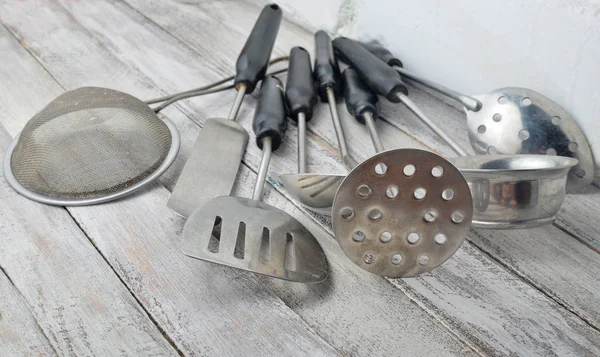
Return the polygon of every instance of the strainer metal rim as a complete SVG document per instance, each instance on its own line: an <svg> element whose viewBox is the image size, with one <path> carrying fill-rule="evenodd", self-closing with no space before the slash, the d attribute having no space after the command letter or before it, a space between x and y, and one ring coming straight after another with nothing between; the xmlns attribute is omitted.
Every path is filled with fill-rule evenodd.
<svg viewBox="0 0 600 357"><path fill-rule="evenodd" d="M142 188L146 185L152 182L166 171L174 161L179 151L181 142L180 134L174 123L167 118L163 118L162 121L167 127L171 135L171 146L164 160L154 172L141 181L123 190L102 197L74 200L63 200L39 194L28 189L21 185L14 176L12 172L11 163L12 154L18 143L21 134L19 133L13 140L4 156L3 169L5 178L11 187L18 193L31 200L50 205L59 206L86 206L104 203L118 199L128 195Z"/></svg>

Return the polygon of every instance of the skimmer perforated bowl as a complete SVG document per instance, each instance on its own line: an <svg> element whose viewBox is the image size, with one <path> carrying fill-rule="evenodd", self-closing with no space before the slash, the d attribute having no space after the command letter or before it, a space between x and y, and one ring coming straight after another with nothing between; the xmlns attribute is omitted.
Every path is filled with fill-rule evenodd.
<svg viewBox="0 0 600 357"><path fill-rule="evenodd" d="M5 176L12 187L23 196L46 204L74 206L96 204L116 199L132 192L151 182L166 170L176 157L180 142L179 135L174 125L169 120L161 120L147 104L128 94L106 88L84 87L60 95L32 118L11 145L5 157L4 168Z"/></svg>

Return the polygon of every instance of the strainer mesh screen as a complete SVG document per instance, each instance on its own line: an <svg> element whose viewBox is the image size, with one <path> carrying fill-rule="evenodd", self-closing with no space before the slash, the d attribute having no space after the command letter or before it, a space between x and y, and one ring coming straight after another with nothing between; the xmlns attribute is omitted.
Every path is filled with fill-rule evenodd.
<svg viewBox="0 0 600 357"><path fill-rule="evenodd" d="M146 104L136 98L124 93L104 88L85 87L62 94L37 114L27 123L20 136L11 158L11 169L16 180L27 189L39 194L53 198L75 200L101 197L124 190L141 181L155 171L165 159L171 146L171 134L168 128Z"/></svg>

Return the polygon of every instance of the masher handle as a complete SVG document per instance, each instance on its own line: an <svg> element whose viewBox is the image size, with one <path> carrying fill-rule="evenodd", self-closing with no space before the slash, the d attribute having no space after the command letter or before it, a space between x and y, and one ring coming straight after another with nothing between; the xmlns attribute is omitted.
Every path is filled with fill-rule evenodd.
<svg viewBox="0 0 600 357"><path fill-rule="evenodd" d="M367 43L363 42L359 42L363 47L382 61L391 66L403 67L402 61L394 56L388 49L384 47L376 41L372 41Z"/></svg>
<svg viewBox="0 0 600 357"><path fill-rule="evenodd" d="M318 88L318 92L322 102L329 102L328 91L332 92L337 95L340 86L339 84L340 70L336 58L335 58L331 39L325 31L321 30L315 33L315 52L314 79Z"/></svg>
<svg viewBox="0 0 600 357"><path fill-rule="evenodd" d="M238 90L242 85L246 87L245 93L250 94L256 86L257 82L263 78L266 72L272 50L279 28L282 16L282 12L280 8L277 4L271 4L264 7L255 24L236 62L236 74L234 83Z"/></svg>
<svg viewBox="0 0 600 357"><path fill-rule="evenodd" d="M287 125L283 90L283 86L280 80L273 76L269 76L263 79L261 86L254 118L253 123L253 130L256 135L256 143L263 150L263 143L266 138L270 138L273 152L278 149L282 142Z"/></svg>
<svg viewBox="0 0 600 357"><path fill-rule="evenodd" d="M343 71L342 76L343 92L347 110L351 115L355 117L358 122L365 125L364 114L369 112L376 121L379 112L378 105L379 104L378 97L360 78L357 72L353 68L349 67Z"/></svg>
<svg viewBox="0 0 600 357"><path fill-rule="evenodd" d="M408 90L401 78L399 73L371 53L357 42L344 37L340 37L333 40L333 46L340 59L356 69L360 78L374 91L379 95L385 96L390 101L399 103L398 94L407 94Z"/></svg>
<svg viewBox="0 0 600 357"><path fill-rule="evenodd" d="M303 113L307 122L311 120L313 113L313 108L317 101L317 93L313 79L310 57L309 53L303 47L293 47L290 53L289 63L285 93L285 97L289 113L293 121L298 122L298 114Z"/></svg>

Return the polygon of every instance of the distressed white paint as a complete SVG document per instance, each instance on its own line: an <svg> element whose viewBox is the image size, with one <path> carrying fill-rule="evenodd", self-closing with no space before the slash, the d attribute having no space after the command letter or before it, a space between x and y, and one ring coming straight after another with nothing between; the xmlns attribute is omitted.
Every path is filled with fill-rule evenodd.
<svg viewBox="0 0 600 357"><path fill-rule="evenodd" d="M597 69L600 58L600 2L596 0L462 0L451 1L435 0L411 1L379 0L345 0L299 1L281 0L281 5L288 18L310 29L321 28L363 40L378 39L402 59L407 69L468 94L478 94L508 86L519 86L539 91L558 103L575 116L593 145L596 161L600 162L600 74ZM333 25L330 19L337 19Z"/></svg>

